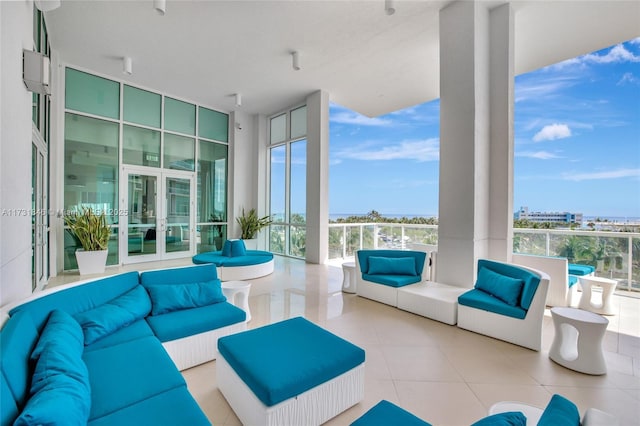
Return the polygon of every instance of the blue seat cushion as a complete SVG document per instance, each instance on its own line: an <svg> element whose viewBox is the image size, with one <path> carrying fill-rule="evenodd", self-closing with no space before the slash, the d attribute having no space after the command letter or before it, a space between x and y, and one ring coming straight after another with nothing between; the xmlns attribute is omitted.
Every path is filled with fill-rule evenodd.
<svg viewBox="0 0 640 426"><path fill-rule="evenodd" d="M364 350L301 317L291 319L244 332L224 337L218 340L218 348L220 353L244 382L265 405L270 406L300 394L348 371L363 363L365 359Z"/></svg>
<svg viewBox="0 0 640 426"><path fill-rule="evenodd" d="M240 239L234 239L232 240L226 240L221 251L223 256L230 257L235 257L242 256L246 255L246 249L244 241Z"/></svg>
<svg viewBox="0 0 640 426"><path fill-rule="evenodd" d="M4 375L4 374L0 369L0 425L11 425L17 417L19 413L16 401L13 397L12 392Z"/></svg>
<svg viewBox="0 0 640 426"><path fill-rule="evenodd" d="M367 273L370 275L416 275L415 261L413 257L387 257L369 256L369 268Z"/></svg>
<svg viewBox="0 0 640 426"><path fill-rule="evenodd" d="M153 337L145 337L117 345L84 353L83 358L88 368L91 387L91 407L90 420L101 417L149 398L160 393L185 385L184 379L157 338Z"/></svg>
<svg viewBox="0 0 640 426"><path fill-rule="evenodd" d="M589 265L575 264L568 264L568 272L570 275L574 275L581 276L588 275L594 272L595 268L594 267Z"/></svg>
<svg viewBox="0 0 640 426"><path fill-rule="evenodd" d="M84 351L86 352L113 346L134 340L144 337L153 337L154 335L152 330L144 319L141 319L125 327L118 330L113 333L98 340L94 343L85 347Z"/></svg>
<svg viewBox="0 0 640 426"><path fill-rule="evenodd" d="M431 426L430 424L421 419L409 412L386 400L382 400L360 417L353 422L350 426L388 426L392 425L413 426Z"/></svg>
<svg viewBox="0 0 640 426"><path fill-rule="evenodd" d="M493 296L479 289L473 289L464 293L458 297L458 303L461 305L467 306L519 319L523 319L526 317L527 311L518 306L512 306Z"/></svg>
<svg viewBox="0 0 640 426"><path fill-rule="evenodd" d="M421 251L403 250L392 250L384 249L382 250L360 250L356 253L362 274L371 273L369 269L370 268L369 261L370 257L401 258L411 257L414 259L415 271L415 275L422 275L424 269L426 258L426 253Z"/></svg>
<svg viewBox="0 0 640 426"><path fill-rule="evenodd" d="M213 330L223 327L246 321L246 313L241 309L227 302L222 302L215 304L197 308L176 311L161 315L147 317L146 320L156 336L161 342L165 342L196 334Z"/></svg>
<svg viewBox="0 0 640 426"><path fill-rule="evenodd" d="M273 260L273 253L257 250L247 250L244 256L231 257L223 256L221 251L201 253L192 257L193 264L213 264L219 267L228 267L247 266L267 263Z"/></svg>
<svg viewBox="0 0 640 426"><path fill-rule="evenodd" d="M221 283L219 279L214 279L205 282L174 284L147 285L146 287L152 302L152 306L151 315L158 315L184 309L194 308L227 301L223 293L221 287Z"/></svg>
<svg viewBox="0 0 640 426"><path fill-rule="evenodd" d="M55 345L60 344L71 347L78 347L79 351L78 355L82 353L84 344L84 338L82 329L79 324L75 319L65 312L60 310L53 310L50 314L36 346L30 356L31 361L37 361L45 347L51 344Z"/></svg>
<svg viewBox="0 0 640 426"><path fill-rule="evenodd" d="M578 277L573 275L569 275L569 279L568 284L569 288L573 287L579 281Z"/></svg>
<svg viewBox="0 0 640 426"><path fill-rule="evenodd" d="M35 347L39 337L37 329L28 312L16 312L7 321L0 332L0 367L2 371L2 376L11 392L11 394L19 409L23 408L28 398L32 372L29 361L30 355ZM5 396L1 397L4 401Z"/></svg>
<svg viewBox="0 0 640 426"><path fill-rule="evenodd" d="M580 415L578 409L574 403L558 394L554 394L544 411L538 423L538 426L553 426L557 425L570 426L580 426Z"/></svg>
<svg viewBox="0 0 640 426"><path fill-rule="evenodd" d="M369 281L388 286L395 287L401 287L415 283L421 282L421 276L417 275L377 275L363 274L362 276L363 280Z"/></svg>
<svg viewBox="0 0 640 426"><path fill-rule="evenodd" d="M167 426L185 425L192 426L203 426L211 424L185 386L181 386L150 397L133 405L125 407L102 417L91 420L87 425L92 426L138 426L142 425Z"/></svg>
<svg viewBox="0 0 640 426"><path fill-rule="evenodd" d="M84 340L86 345L90 345L98 340L147 316L151 310L151 302L146 291L142 286L138 285L133 289L126 293L102 305L87 311L75 314L74 317L81 325L84 333Z"/></svg>
<svg viewBox="0 0 640 426"><path fill-rule="evenodd" d="M478 271L477 279L475 284L475 288L479 289L498 298L499 299L512 306L517 306L519 302L524 282L520 279L511 277L497 273L485 267L481 267Z"/></svg>
<svg viewBox="0 0 640 426"><path fill-rule="evenodd" d="M471 426L526 426L527 420L523 413L513 411L515 412L505 412L492 415L484 418L472 424ZM555 426L559 426L562 424L559 423Z"/></svg>

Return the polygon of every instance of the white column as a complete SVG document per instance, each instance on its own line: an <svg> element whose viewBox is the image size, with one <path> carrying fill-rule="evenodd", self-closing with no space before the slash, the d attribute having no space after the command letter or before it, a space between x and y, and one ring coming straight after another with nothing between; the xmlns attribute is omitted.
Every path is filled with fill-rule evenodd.
<svg viewBox="0 0 640 426"><path fill-rule="evenodd" d="M440 92L441 96L439 206L438 281L465 287L473 287L477 258L490 257L506 261L511 216L508 210L512 208L512 102L513 82L507 83L500 80L513 79L512 54L512 19L509 4L492 14L483 3L462 1L451 4L440 12Z"/></svg>
<svg viewBox="0 0 640 426"><path fill-rule="evenodd" d="M329 93L322 91L317 91L307 97L307 155L306 196L306 262L323 264L328 259L328 240L329 164Z"/></svg>

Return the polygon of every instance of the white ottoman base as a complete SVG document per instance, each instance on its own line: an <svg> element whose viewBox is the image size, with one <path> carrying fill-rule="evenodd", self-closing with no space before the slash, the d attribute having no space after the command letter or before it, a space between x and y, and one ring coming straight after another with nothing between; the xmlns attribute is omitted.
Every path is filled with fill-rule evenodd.
<svg viewBox="0 0 640 426"><path fill-rule="evenodd" d="M216 373L218 387L242 423L246 425L287 426L319 425L329 420L364 399L364 363L332 379L296 396L269 407L261 402L221 355L216 359ZM264 368L268 368L267 362Z"/></svg>
<svg viewBox="0 0 640 426"><path fill-rule="evenodd" d="M397 308L410 312L445 323L451 325L457 324L458 296L470 289L432 282L425 283L419 283L399 288L397 299Z"/></svg>

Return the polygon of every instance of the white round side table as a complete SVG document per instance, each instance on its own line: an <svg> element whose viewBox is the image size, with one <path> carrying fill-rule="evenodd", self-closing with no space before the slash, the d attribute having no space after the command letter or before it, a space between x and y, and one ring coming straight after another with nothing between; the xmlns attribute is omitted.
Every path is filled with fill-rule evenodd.
<svg viewBox="0 0 640 426"><path fill-rule="evenodd" d="M222 284L223 293L229 302L245 311L246 315L246 320L248 323L251 319L251 314L248 301L251 283L243 281L224 281Z"/></svg>
<svg viewBox="0 0 640 426"><path fill-rule="evenodd" d="M605 315L615 315L615 310L611 302L611 297L613 294L617 285L617 281L606 278L591 276L581 276L579 279L582 289L582 293L578 308ZM592 298L592 291L593 287L602 287L602 302L599 304L593 303Z"/></svg>
<svg viewBox="0 0 640 426"><path fill-rule="evenodd" d="M343 274L343 280L342 291L346 293L356 293L356 266L355 262L351 261L349 262L345 262L342 264Z"/></svg>
<svg viewBox="0 0 640 426"><path fill-rule="evenodd" d="M555 336L549 352L549 358L555 362L567 368L587 374L598 375L606 374L606 365L602 349L602 343L609 321L600 315L579 309L562 307L553 307L551 313L555 330Z"/></svg>

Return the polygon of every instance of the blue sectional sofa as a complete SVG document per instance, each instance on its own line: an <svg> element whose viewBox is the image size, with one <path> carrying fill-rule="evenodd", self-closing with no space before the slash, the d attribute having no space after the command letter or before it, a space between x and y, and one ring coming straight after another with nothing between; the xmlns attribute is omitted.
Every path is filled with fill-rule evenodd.
<svg viewBox="0 0 640 426"><path fill-rule="evenodd" d="M256 278L268 275L272 273L274 269L274 255L270 252L258 250L247 250L243 240L236 239L234 240L226 240L221 251L207 252L198 254L192 257L193 264L214 264L217 268L218 277L223 281L244 280Z"/></svg>
<svg viewBox="0 0 640 426"><path fill-rule="evenodd" d="M358 250L356 256L356 271L361 272L357 274L356 290L358 295L370 299L393 306L398 306L398 288L423 281L423 273L427 274L425 270L426 253L422 251L386 250Z"/></svg>
<svg viewBox="0 0 640 426"><path fill-rule="evenodd" d="M0 334L0 425L62 424L69 425L206 425L210 423L189 392L179 369L214 358L216 352L189 358L182 355L200 351L201 340L232 333L246 329L245 312L226 302L213 264L139 273L131 272L96 280L90 280L45 291L23 302L5 307L1 310L3 325Z"/></svg>

